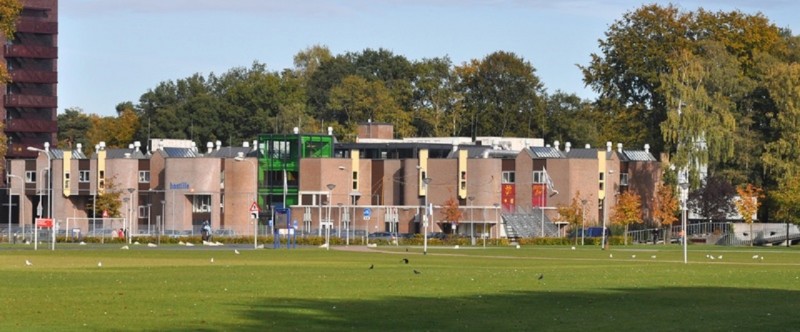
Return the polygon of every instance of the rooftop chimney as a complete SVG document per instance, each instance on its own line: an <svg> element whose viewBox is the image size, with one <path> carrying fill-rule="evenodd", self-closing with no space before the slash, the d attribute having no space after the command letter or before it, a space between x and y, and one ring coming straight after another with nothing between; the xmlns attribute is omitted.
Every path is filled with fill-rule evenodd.
<svg viewBox="0 0 800 332"><path fill-rule="evenodd" d="M295 134L299 134L299 129L298 127L294 127L293 129L293 133Z"/></svg>
<svg viewBox="0 0 800 332"><path fill-rule="evenodd" d="M560 149L560 142L557 140L555 140L553 144L555 149L558 150Z"/></svg>
<svg viewBox="0 0 800 332"><path fill-rule="evenodd" d="M333 135L333 127L330 127L330 125L327 129L328 135L331 136Z"/></svg>
<svg viewBox="0 0 800 332"><path fill-rule="evenodd" d="M249 142L247 141L243 141L242 144L243 144L242 146L246 148L249 148Z"/></svg>
<svg viewBox="0 0 800 332"><path fill-rule="evenodd" d="M650 152L649 149L650 151L650 146L649 144L645 144L644 147L645 152L649 153Z"/></svg>
<svg viewBox="0 0 800 332"><path fill-rule="evenodd" d="M571 142L566 142L565 145L565 152L570 152L571 148Z"/></svg>
<svg viewBox="0 0 800 332"><path fill-rule="evenodd" d="M591 145L587 143L586 145L585 143L585 149L591 149Z"/></svg>
<svg viewBox="0 0 800 332"><path fill-rule="evenodd" d="M620 153L622 153L623 149L623 144L621 143L617 143L617 151Z"/></svg>
<svg viewBox="0 0 800 332"><path fill-rule="evenodd" d="M216 150L220 150L222 145L222 142L219 140L217 140L216 143Z"/></svg>
<svg viewBox="0 0 800 332"><path fill-rule="evenodd" d="M612 142L608 141L606 143L606 150L607 152L611 152L612 148Z"/></svg>
<svg viewBox="0 0 800 332"><path fill-rule="evenodd" d="M207 142L207 146L206 144L207 149L207 153L209 154L213 152L214 144L211 142Z"/></svg>

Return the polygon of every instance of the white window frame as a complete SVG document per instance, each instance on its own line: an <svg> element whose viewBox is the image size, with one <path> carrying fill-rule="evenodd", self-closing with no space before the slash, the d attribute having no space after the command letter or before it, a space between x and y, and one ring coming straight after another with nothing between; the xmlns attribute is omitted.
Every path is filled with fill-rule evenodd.
<svg viewBox="0 0 800 332"><path fill-rule="evenodd" d="M502 174L502 183L506 184L511 183L515 183L515 171L503 171Z"/></svg>
<svg viewBox="0 0 800 332"><path fill-rule="evenodd" d="M35 171L26 171L25 174L25 182L28 183L36 183L37 179L37 172Z"/></svg>
<svg viewBox="0 0 800 332"><path fill-rule="evenodd" d="M88 170L80 170L79 173L79 183L86 183L90 182L90 171Z"/></svg>
<svg viewBox="0 0 800 332"><path fill-rule="evenodd" d="M211 195L193 195L192 202L192 212L211 212Z"/></svg>
<svg viewBox="0 0 800 332"><path fill-rule="evenodd" d="M141 183L149 183L150 181L150 171L148 170L140 170L138 173L138 182Z"/></svg>
<svg viewBox="0 0 800 332"><path fill-rule="evenodd" d="M544 180L544 172L542 171L533 171L532 176L532 183L538 184L542 184L546 182Z"/></svg>

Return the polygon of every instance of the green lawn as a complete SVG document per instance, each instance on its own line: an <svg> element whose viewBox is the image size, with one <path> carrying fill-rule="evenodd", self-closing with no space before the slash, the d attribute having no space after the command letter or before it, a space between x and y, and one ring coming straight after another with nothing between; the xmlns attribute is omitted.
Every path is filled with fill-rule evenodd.
<svg viewBox="0 0 800 332"><path fill-rule="evenodd" d="M683 265L683 253L678 246L620 246L604 251L594 246L581 247L527 246L520 248L429 248L429 255L422 255L419 247L379 247L370 252L328 251L316 248L265 250L241 249L237 256L230 247L223 249L131 246L131 250L119 250L120 245L77 246L58 244L56 252L24 246L0 245L0 271L2 286L0 294L0 331L26 330L144 330L148 331L245 330L269 331L274 330L330 331L335 330L479 330L512 331L516 330L603 331L642 330L671 331L800 330L800 251L793 248L744 248L690 246L689 265Z"/></svg>

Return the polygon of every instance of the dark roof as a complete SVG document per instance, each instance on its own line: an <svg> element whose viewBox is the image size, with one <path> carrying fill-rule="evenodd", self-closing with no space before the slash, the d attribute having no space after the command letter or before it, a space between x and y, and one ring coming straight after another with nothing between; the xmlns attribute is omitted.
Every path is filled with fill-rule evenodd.
<svg viewBox="0 0 800 332"><path fill-rule="evenodd" d="M257 152L250 147L223 147L218 150L215 150L205 155L206 157L227 158L233 158L237 157L240 152L246 157L251 156L257 156Z"/></svg>
<svg viewBox="0 0 800 332"><path fill-rule="evenodd" d="M106 149L106 159L147 159L148 157L142 153L140 149Z"/></svg>
<svg viewBox="0 0 800 332"><path fill-rule="evenodd" d="M565 153L566 157L572 159L597 159L598 154L596 149L570 149L570 151Z"/></svg>

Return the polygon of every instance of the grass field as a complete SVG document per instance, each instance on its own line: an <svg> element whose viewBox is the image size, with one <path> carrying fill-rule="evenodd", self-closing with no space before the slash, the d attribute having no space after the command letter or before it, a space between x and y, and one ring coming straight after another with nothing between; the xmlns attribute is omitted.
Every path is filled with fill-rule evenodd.
<svg viewBox="0 0 800 332"><path fill-rule="evenodd" d="M282 330L323 331L346 330L438 331L457 330L615 331L634 330L663 331L800 331L800 251L793 248L739 248L690 245L688 266L683 264L683 254L679 246L619 246L604 251L596 247L524 246L520 248L430 248L427 256L417 247L381 247L365 251L324 250L317 248L256 250L240 248L237 256L232 247L208 248L130 246L131 250L119 250L120 245L71 246L59 244L56 251L34 250L28 246L0 245L0 306L0 331L105 330L182 331L211 330Z"/></svg>

